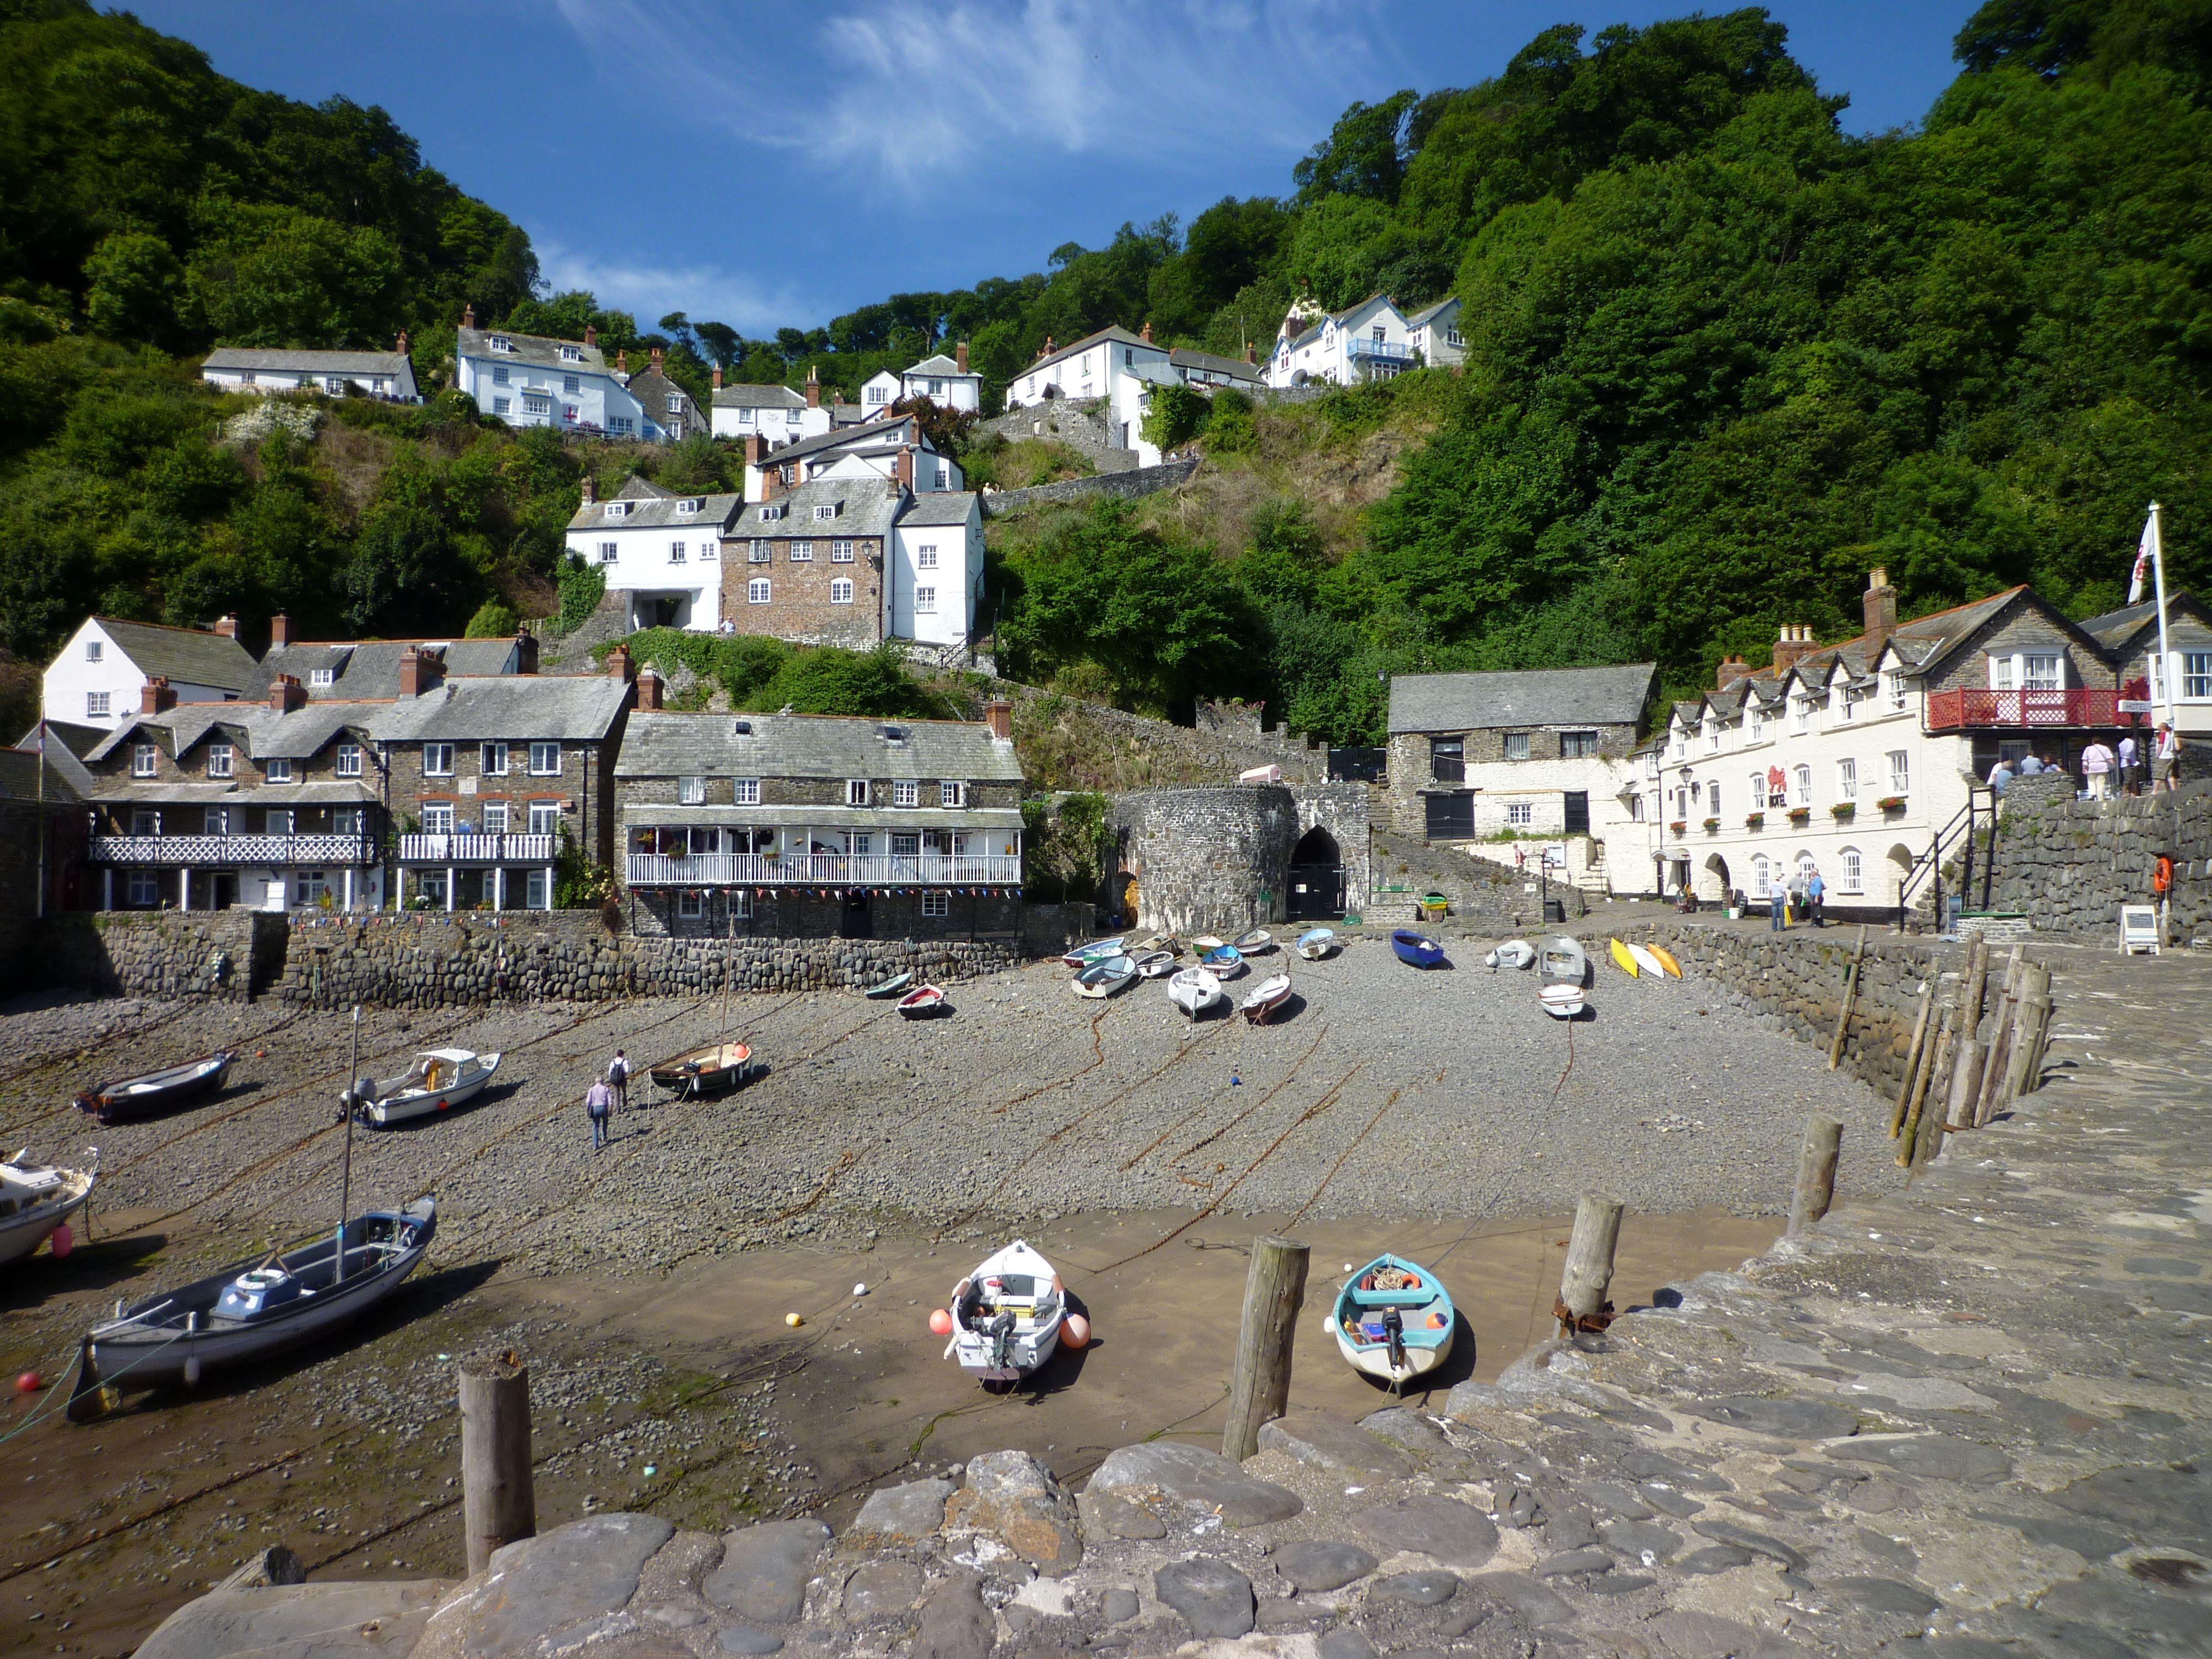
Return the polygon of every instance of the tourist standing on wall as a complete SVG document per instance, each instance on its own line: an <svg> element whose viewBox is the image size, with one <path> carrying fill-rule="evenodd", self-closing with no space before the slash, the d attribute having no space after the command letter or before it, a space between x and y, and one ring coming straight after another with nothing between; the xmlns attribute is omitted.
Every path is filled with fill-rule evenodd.
<svg viewBox="0 0 2212 1659"><path fill-rule="evenodd" d="M2154 793L2162 790L2170 792L2176 788L2180 744L2178 734L2169 720L2160 724L2157 731L2153 770Z"/></svg>
<svg viewBox="0 0 2212 1659"><path fill-rule="evenodd" d="M2116 763L2113 751L2100 739L2091 742L2082 751L2081 761L2087 791L2091 799L2102 800L2111 796L2111 772Z"/></svg>

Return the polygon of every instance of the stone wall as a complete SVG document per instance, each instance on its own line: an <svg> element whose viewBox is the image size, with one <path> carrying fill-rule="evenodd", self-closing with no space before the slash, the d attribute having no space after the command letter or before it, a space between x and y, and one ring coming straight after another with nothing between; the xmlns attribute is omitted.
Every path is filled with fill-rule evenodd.
<svg viewBox="0 0 2212 1659"><path fill-rule="evenodd" d="M1031 782L1048 781L1053 787L1108 791L1235 783L1242 772L1267 765L1280 766L1286 783L1318 785L1328 781L1328 746L1281 726L1264 725L1264 704L1199 702L1194 726L1185 726L1011 681L992 681L988 694L1013 703L1015 744Z"/></svg>
<svg viewBox="0 0 2212 1659"><path fill-rule="evenodd" d="M1054 398L1036 405L1024 405L979 423L978 431L1000 436L1011 443L1028 440L1060 444L1090 458L1101 473L1127 472L1139 465L1136 450L1116 445L1115 423L1104 398L1068 399Z"/></svg>
<svg viewBox="0 0 2212 1659"><path fill-rule="evenodd" d="M1284 919L1289 857L1298 834L1298 809L1291 791L1278 784L1218 788L1148 791L1116 799L1112 818L1121 869L1135 882L1138 927L1184 933L1234 933Z"/></svg>
<svg viewBox="0 0 2212 1659"><path fill-rule="evenodd" d="M1032 504L1104 496L1132 499L1173 488L1188 480L1198 468L1200 458L1192 456L1171 462L1011 491L986 492L981 498L981 510L986 518L1000 516Z"/></svg>
<svg viewBox="0 0 2212 1659"><path fill-rule="evenodd" d="M50 916L37 926L37 982L107 994L163 998L197 997L234 1002L249 1001L283 974L289 931L283 916L234 908L216 912L70 912Z"/></svg>
<svg viewBox="0 0 2212 1659"><path fill-rule="evenodd" d="M2016 778L2007 791L1995 841L1987 909L2022 914L2037 932L2083 933L2115 938L2121 902L2154 903L2153 872L2160 855L2173 860L2174 884L2169 897L2172 937L2184 941L2212 927L2212 783L2191 782L2171 793L2100 801L2077 801L2070 776ZM1980 908L1981 886L1978 878L1966 906Z"/></svg>
<svg viewBox="0 0 2212 1659"><path fill-rule="evenodd" d="M1335 842L1345 873L1345 900L1349 909L1358 911L1367 904L1373 888L1369 787L1362 783L1322 783L1303 784L1291 789L1297 817L1296 830L1299 838L1316 829L1325 830Z"/></svg>

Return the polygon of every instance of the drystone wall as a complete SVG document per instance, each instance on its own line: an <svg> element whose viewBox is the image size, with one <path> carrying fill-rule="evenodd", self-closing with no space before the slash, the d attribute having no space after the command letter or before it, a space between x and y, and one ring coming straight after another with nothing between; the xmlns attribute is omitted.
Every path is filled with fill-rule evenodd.
<svg viewBox="0 0 2212 1659"><path fill-rule="evenodd" d="M1133 471L1139 465L1137 451L1117 445L1115 426L1104 398L1066 399L1054 398L1037 405L1022 405L979 424L981 433L1000 435L1010 442L1035 440L1060 444L1088 456L1102 474Z"/></svg>
<svg viewBox="0 0 2212 1659"><path fill-rule="evenodd" d="M2161 854L2173 860L2174 882L2169 897L2172 936L2183 941L2212 929L2212 782L2191 782L2172 793L2101 801L2077 801L2070 777L2016 779L2007 792L1995 842L1987 909L2022 914L2037 932L2112 935L2122 902L2154 902L2153 872ZM1978 906L1981 890L1978 882L1968 908Z"/></svg>
<svg viewBox="0 0 2212 1659"><path fill-rule="evenodd" d="M985 517L999 517L1028 505L1105 496L1130 500L1176 487L1188 479L1199 468L1200 458L1193 456L1170 462L1012 491L986 492L981 497L981 509Z"/></svg>
<svg viewBox="0 0 2212 1659"><path fill-rule="evenodd" d="M44 984L119 995L246 1002L283 973L287 957L288 930L283 917L235 908L219 912L63 913L38 924L38 980Z"/></svg>

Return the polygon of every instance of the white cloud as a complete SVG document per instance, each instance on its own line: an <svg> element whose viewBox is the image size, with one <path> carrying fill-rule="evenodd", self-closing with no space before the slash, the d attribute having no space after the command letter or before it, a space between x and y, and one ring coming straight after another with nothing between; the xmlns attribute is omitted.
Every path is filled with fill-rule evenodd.
<svg viewBox="0 0 2212 1659"><path fill-rule="evenodd" d="M542 276L556 292L583 289L592 293L604 307L632 312L641 330L651 332L661 317L677 310L687 313L694 322L718 320L753 337L765 335L812 309L794 290L769 291L744 275L709 266L640 265L604 260L532 230L532 241L538 253Z"/></svg>

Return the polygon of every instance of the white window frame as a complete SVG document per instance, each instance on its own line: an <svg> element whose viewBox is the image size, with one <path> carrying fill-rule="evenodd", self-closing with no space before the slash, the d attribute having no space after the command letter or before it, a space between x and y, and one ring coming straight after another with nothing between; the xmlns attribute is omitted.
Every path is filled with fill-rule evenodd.
<svg viewBox="0 0 2212 1659"><path fill-rule="evenodd" d="M310 690L326 690L335 686L336 671L331 667L310 668L307 684Z"/></svg>
<svg viewBox="0 0 2212 1659"><path fill-rule="evenodd" d="M915 781L894 781L892 787L892 804L895 808L913 808L918 806L919 785Z"/></svg>
<svg viewBox="0 0 2212 1659"><path fill-rule="evenodd" d="M1887 758L1890 796L1908 797L1911 792L1911 766L1910 751L1905 750L1888 750Z"/></svg>
<svg viewBox="0 0 2212 1659"><path fill-rule="evenodd" d="M856 808L865 808L870 805L871 786L869 781L863 779L848 779L847 784L846 806Z"/></svg>
<svg viewBox="0 0 2212 1659"><path fill-rule="evenodd" d="M854 602L855 586L853 580L848 578L839 578L831 580L830 591L830 602L835 605L848 605Z"/></svg>
<svg viewBox="0 0 2212 1659"><path fill-rule="evenodd" d="M679 805L698 805L705 804L705 779L702 776L687 776L678 779L678 801Z"/></svg>
<svg viewBox="0 0 2212 1659"><path fill-rule="evenodd" d="M917 568L933 570L938 568L938 549L935 544L919 545L916 550L915 564Z"/></svg>
<svg viewBox="0 0 2212 1659"><path fill-rule="evenodd" d="M765 605L772 602L772 592L770 580L763 576L749 580L747 589L747 602L753 605Z"/></svg>
<svg viewBox="0 0 2212 1659"><path fill-rule="evenodd" d="M734 804L741 805L758 805L760 801L761 781L757 778L737 778L732 781Z"/></svg>
<svg viewBox="0 0 2212 1659"><path fill-rule="evenodd" d="M2182 652L2177 653L2181 659L2183 684L2180 700L2191 702L2212 701L2212 652Z"/></svg>
<svg viewBox="0 0 2212 1659"><path fill-rule="evenodd" d="M810 540L793 540L790 545L789 561L793 563L811 562L813 558L813 543Z"/></svg>
<svg viewBox="0 0 2212 1659"><path fill-rule="evenodd" d="M510 398L506 396L495 396L493 399L493 412L499 416L506 416L511 413L512 401Z"/></svg>
<svg viewBox="0 0 2212 1659"><path fill-rule="evenodd" d="M1792 715L1791 728L1794 734L1802 735L1809 732L1811 725L1812 699L1809 696L1800 693L1790 697Z"/></svg>
<svg viewBox="0 0 2212 1659"><path fill-rule="evenodd" d="M672 541L670 544L669 562L672 565L682 565L687 562L687 544L682 541Z"/></svg>
<svg viewBox="0 0 2212 1659"><path fill-rule="evenodd" d="M836 505L833 504L818 504L814 507L811 517L816 521L826 521L834 520L837 514L838 510Z"/></svg>
<svg viewBox="0 0 2212 1659"><path fill-rule="evenodd" d="M343 742L334 750L333 773L338 778L361 778L364 770L364 752L362 744Z"/></svg>
<svg viewBox="0 0 2212 1659"><path fill-rule="evenodd" d="M529 775L534 777L556 777L562 775L564 760L562 745L559 741L532 741L529 746Z"/></svg>
<svg viewBox="0 0 2212 1659"><path fill-rule="evenodd" d="M2063 652L2027 652L2021 654L2021 682L2022 690L2034 691L2062 690L2066 688L2066 659Z"/></svg>
<svg viewBox="0 0 2212 1659"><path fill-rule="evenodd" d="M266 782L272 785L289 784L295 781L294 763L290 757L271 757L265 762L264 774Z"/></svg>
<svg viewBox="0 0 2212 1659"><path fill-rule="evenodd" d="M605 503L602 518L611 520L626 520L629 511L629 502L617 501Z"/></svg>
<svg viewBox="0 0 2212 1659"><path fill-rule="evenodd" d="M99 663L104 660L104 642L99 640L88 640L85 646L85 661L91 663Z"/></svg>
<svg viewBox="0 0 2212 1659"><path fill-rule="evenodd" d="M854 544L849 539L837 539L831 542L830 563L854 563Z"/></svg>
<svg viewBox="0 0 2212 1659"><path fill-rule="evenodd" d="M1747 743L1760 743L1765 741L1765 714L1763 707L1747 698Z"/></svg>
<svg viewBox="0 0 2212 1659"><path fill-rule="evenodd" d="M1855 847L1845 847L1840 850L1838 856L1838 890L1845 894L1858 895L1864 892L1863 860L1861 850Z"/></svg>
<svg viewBox="0 0 2212 1659"><path fill-rule="evenodd" d="M1854 803L1857 797L1857 775L1855 758L1844 758L1837 762L1837 776L1838 799L1840 803Z"/></svg>
<svg viewBox="0 0 2212 1659"><path fill-rule="evenodd" d="M1770 878L1771 866L1765 854L1753 854L1750 866L1751 878L1750 896L1755 899L1771 898Z"/></svg>
<svg viewBox="0 0 2212 1659"><path fill-rule="evenodd" d="M1505 823L1510 827L1533 827L1533 803L1525 801L1507 803L1505 806Z"/></svg>
<svg viewBox="0 0 2212 1659"><path fill-rule="evenodd" d="M1893 712L1902 712L1907 706L1907 690L1905 675L1893 670L1886 672L1881 676L1885 685L1887 706Z"/></svg>
<svg viewBox="0 0 2212 1659"><path fill-rule="evenodd" d="M159 748L158 744L141 743L133 745L131 763L131 776L136 777L152 777L157 775Z"/></svg>
<svg viewBox="0 0 2212 1659"><path fill-rule="evenodd" d="M217 743L210 745L207 753L206 775L211 779L226 779L234 777L235 750L229 743Z"/></svg>
<svg viewBox="0 0 2212 1659"><path fill-rule="evenodd" d="M680 393L672 392L665 396L665 412L672 415L680 415L683 411L683 398Z"/></svg>
<svg viewBox="0 0 2212 1659"><path fill-rule="evenodd" d="M940 807L947 809L962 809L966 805L965 784L963 781L945 780L939 782Z"/></svg>
<svg viewBox="0 0 2212 1659"><path fill-rule="evenodd" d="M88 691L86 698L88 719L111 719L112 692L103 691Z"/></svg>
<svg viewBox="0 0 2212 1659"><path fill-rule="evenodd" d="M454 775L454 745L450 743L425 743L422 750L422 775L426 777L449 777Z"/></svg>
<svg viewBox="0 0 2212 1659"><path fill-rule="evenodd" d="M677 913L679 920L699 920L704 917L705 895L702 889L684 889L678 890Z"/></svg>
<svg viewBox="0 0 2212 1659"><path fill-rule="evenodd" d="M949 918L949 889L925 889L921 895L921 915L927 918Z"/></svg>
<svg viewBox="0 0 2212 1659"><path fill-rule="evenodd" d="M1799 763L1793 769L1791 788L1793 806L1808 808L1812 804L1812 769L1809 764Z"/></svg>
<svg viewBox="0 0 2212 1659"><path fill-rule="evenodd" d="M603 565L612 564L618 561L619 544L610 539L598 543L598 554L599 562Z"/></svg>
<svg viewBox="0 0 2212 1659"><path fill-rule="evenodd" d="M509 744L505 741L486 740L480 744L479 772L483 776L503 777L508 775L510 763Z"/></svg>
<svg viewBox="0 0 2212 1659"><path fill-rule="evenodd" d="M557 799L537 799L527 802L526 809L526 822L528 833L534 835L557 835L562 804Z"/></svg>
<svg viewBox="0 0 2212 1659"><path fill-rule="evenodd" d="M564 374L562 390L564 396L580 396L580 376L576 374Z"/></svg>
<svg viewBox="0 0 2212 1659"><path fill-rule="evenodd" d="M916 615L934 615L937 608L937 588L933 586L917 586L914 591L914 609Z"/></svg>
<svg viewBox="0 0 2212 1659"><path fill-rule="evenodd" d="M1530 734L1525 732L1504 733L1503 739L1502 751L1504 758L1508 761L1528 761L1531 757Z"/></svg>

